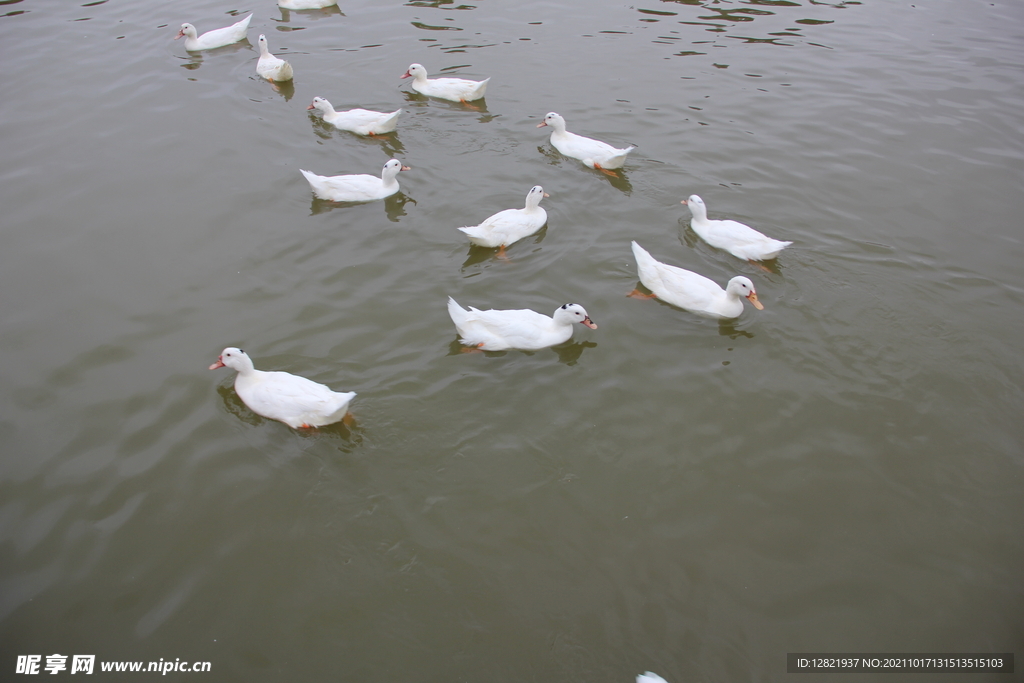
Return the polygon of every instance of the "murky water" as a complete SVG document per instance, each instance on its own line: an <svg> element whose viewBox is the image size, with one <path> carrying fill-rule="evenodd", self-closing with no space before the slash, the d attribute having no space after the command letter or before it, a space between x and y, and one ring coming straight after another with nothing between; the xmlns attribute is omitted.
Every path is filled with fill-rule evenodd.
<svg viewBox="0 0 1024 683"><path fill-rule="evenodd" d="M340 10L301 12L195 1L46 3L0 2L6 74L0 108L2 454L0 458L0 670L11 677L18 655L95 654L98 660L209 660L210 674L171 674L166 679L627 682L649 669L670 681L786 681L786 652L1012 652L1024 640L1021 341L1024 336L1022 6L1018 2L753 0L626 3L345 1ZM352 408L358 424L301 432L254 415L233 393L231 372L205 370L226 345L243 346L261 369L287 370L358 394ZM600 327L550 351L462 354L445 305L449 294L465 305L550 311L569 300L583 304ZM751 277L766 308L720 324L658 302L625 297L637 284L631 239L661 259L723 282L736 273ZM734 218L794 244L764 270L707 245L691 231L683 197L701 194L712 218ZM521 203L533 184L547 190L548 228L508 249L508 260L469 245L457 228ZM349 207L315 200L300 173L376 173L392 155L411 166L398 196ZM638 148L615 179L559 155L536 125L549 110L563 114L571 131ZM315 95L341 108L404 109L397 133L373 140L333 130L305 110ZM412 61L433 72L493 80L477 108L416 96L399 77ZM254 11L248 42L196 56L171 39L185 20L206 31ZM277 89L254 76L258 34L295 67L295 84ZM973 674L971 680L1021 680L1021 676Z"/></svg>

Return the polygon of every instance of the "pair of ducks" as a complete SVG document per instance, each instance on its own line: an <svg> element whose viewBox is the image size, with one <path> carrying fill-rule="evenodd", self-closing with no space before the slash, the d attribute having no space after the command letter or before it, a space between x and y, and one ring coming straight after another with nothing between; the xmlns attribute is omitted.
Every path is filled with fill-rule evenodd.
<svg viewBox="0 0 1024 683"><path fill-rule="evenodd" d="M209 31L200 35L192 24L184 22L174 40L185 37L184 47L188 51L198 51L215 49L236 43L246 38L247 31L253 14L251 13L243 19L227 27ZM258 75L272 82L284 82L292 80L294 75L291 65L286 61L270 54L268 42L265 35L261 34L258 39L260 54L256 69ZM320 8L335 4L338 0L315 0L316 3L327 2L327 4L317 4L306 7L291 7L281 4L281 6L290 9L303 9Z"/></svg>
<svg viewBox="0 0 1024 683"><path fill-rule="evenodd" d="M254 412L264 417L283 422L293 428L313 428L347 420L349 403L357 395L353 392L335 392L327 386L287 372L257 370L249 356L240 348L228 347L223 350L216 362L209 366L210 370L227 367L237 370L234 387L239 398ZM471 307L467 311L449 297L448 310L465 343L479 349L498 350L513 348L543 348L567 341L572 335L572 323L579 322L593 329L597 327L590 319L583 307L576 304L566 304L559 308L551 318L530 310L481 311Z"/></svg>

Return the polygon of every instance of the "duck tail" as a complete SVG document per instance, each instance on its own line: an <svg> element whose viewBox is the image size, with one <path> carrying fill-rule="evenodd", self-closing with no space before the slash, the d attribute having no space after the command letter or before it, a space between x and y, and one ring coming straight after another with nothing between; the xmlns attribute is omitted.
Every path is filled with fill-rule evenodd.
<svg viewBox="0 0 1024 683"><path fill-rule="evenodd" d="M457 329L460 329L463 323L467 320L468 312L464 309L455 301L453 297L449 296L448 303L448 311L451 318Z"/></svg>

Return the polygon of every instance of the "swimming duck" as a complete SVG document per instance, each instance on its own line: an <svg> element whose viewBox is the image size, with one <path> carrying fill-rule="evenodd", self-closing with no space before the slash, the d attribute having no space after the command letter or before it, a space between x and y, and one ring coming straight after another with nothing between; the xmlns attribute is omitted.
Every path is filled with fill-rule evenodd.
<svg viewBox="0 0 1024 683"><path fill-rule="evenodd" d="M492 215L476 226L457 228L467 235L473 244L486 247L499 247L503 250L507 246L540 230L547 221L546 211L539 206L541 199L549 196L540 185L533 187L526 196L525 208L519 209L508 209Z"/></svg>
<svg viewBox="0 0 1024 683"><path fill-rule="evenodd" d="M460 336L462 344L488 351L496 351L508 349L535 350L559 344L571 338L573 334L573 323L578 322L592 329L598 329L582 306L574 303L567 303L558 308L552 318L528 309L512 310L490 310L482 311L472 307L467 310L463 309L453 298L449 297L448 310Z"/></svg>
<svg viewBox="0 0 1024 683"><path fill-rule="evenodd" d="M397 126L397 121L402 109L389 113L385 113L362 109L355 109L338 112L333 107L329 101L320 97L315 97L306 110L319 110L323 116L323 120L333 125L339 129L363 135L373 136L394 131Z"/></svg>
<svg viewBox="0 0 1024 683"><path fill-rule="evenodd" d="M724 290L714 281L693 272L657 261L633 240L632 250L637 262L639 280L657 297L671 304L705 316L723 318L736 318L743 312L742 298L746 298L757 310L763 310L763 305L759 302L752 282L744 276L738 276L731 279Z"/></svg>
<svg viewBox="0 0 1024 683"><path fill-rule="evenodd" d="M465 103L483 98L490 78L480 81L474 81L465 79L448 77L432 79L427 78L428 72L422 65L415 63L410 65L408 69L400 78L413 78L411 85L412 89L424 95L430 96L452 101Z"/></svg>
<svg viewBox="0 0 1024 683"><path fill-rule="evenodd" d="M174 40L182 37L186 38L184 45L186 50L191 51L207 50L225 46L238 42L246 38L246 33L253 13L250 13L247 17L229 26L209 31L197 37L197 30L192 24L184 23Z"/></svg>
<svg viewBox="0 0 1024 683"><path fill-rule="evenodd" d="M588 167L603 171L622 167L629 152L637 147L633 146L622 149L615 148L604 142L572 133L567 131L565 119L557 113L549 112L541 123L537 124L538 128L548 126L553 128L550 138L550 142L561 154L581 160Z"/></svg>
<svg viewBox="0 0 1024 683"><path fill-rule="evenodd" d="M706 206L700 196L692 195L681 203L689 207L693 215L691 226L700 237L713 246L726 250L739 258L755 261L775 258L781 250L792 244L792 242L775 240L742 223L732 220L708 220Z"/></svg>
<svg viewBox="0 0 1024 683"><path fill-rule="evenodd" d="M659 675L649 671L644 674L637 675L636 679L636 683L667 683L664 678Z"/></svg>
<svg viewBox="0 0 1024 683"><path fill-rule="evenodd" d="M258 75L272 82L279 82L288 81L293 79L293 70L290 64L286 61L275 56L270 53L267 40L265 35L261 34L258 39L258 43L260 51L260 56L257 63L256 70Z"/></svg>
<svg viewBox="0 0 1024 683"><path fill-rule="evenodd" d="M398 192L399 186L396 176L401 171L411 170L410 167L402 165L397 159L390 159L384 166L380 177L365 174L343 175L325 177L300 169L317 197L327 200L341 202L362 202L382 199Z"/></svg>
<svg viewBox="0 0 1024 683"><path fill-rule="evenodd" d="M284 9L295 10L320 9L325 8L333 5L337 5L337 0L278 0L278 6Z"/></svg>
<svg viewBox="0 0 1024 683"><path fill-rule="evenodd" d="M348 412L348 405L355 396L354 392L335 392L325 385L285 372L256 370L250 357L241 349L230 347L223 350L216 362L209 366L210 371L225 366L238 371L234 384L237 395L254 412L264 417L280 421L294 428L306 428L322 426L343 420Z"/></svg>

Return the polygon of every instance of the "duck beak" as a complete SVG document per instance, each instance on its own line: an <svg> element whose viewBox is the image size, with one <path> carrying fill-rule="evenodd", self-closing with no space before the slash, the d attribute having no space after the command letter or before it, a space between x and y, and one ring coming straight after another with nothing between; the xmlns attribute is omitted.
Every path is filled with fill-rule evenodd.
<svg viewBox="0 0 1024 683"><path fill-rule="evenodd" d="M216 363L210 365L208 369L211 370L217 369L219 368L226 367L223 363L221 357L219 357L217 362L214 362Z"/></svg>
<svg viewBox="0 0 1024 683"><path fill-rule="evenodd" d="M588 316L580 323L591 329L597 329L598 327Z"/></svg>
<svg viewBox="0 0 1024 683"><path fill-rule="evenodd" d="M184 36L184 34L182 30L179 30L178 34L175 36L174 40L176 40Z"/></svg>
<svg viewBox="0 0 1024 683"><path fill-rule="evenodd" d="M544 194L543 192L543 197L546 198L550 197L550 194L545 192Z"/></svg>
<svg viewBox="0 0 1024 683"><path fill-rule="evenodd" d="M307 107L307 111L315 109L314 103L313 105L312 103Z"/></svg>
<svg viewBox="0 0 1024 683"><path fill-rule="evenodd" d="M537 124L536 128L546 127L548 124L546 122L542 121L541 123Z"/></svg>
<svg viewBox="0 0 1024 683"><path fill-rule="evenodd" d="M411 75L408 71L404 73L400 78L403 79L411 77Z"/></svg>
<svg viewBox="0 0 1024 683"><path fill-rule="evenodd" d="M755 291L751 291L751 293L746 297L755 308L759 310L763 310L763 305L759 301Z"/></svg>
<svg viewBox="0 0 1024 683"><path fill-rule="evenodd" d="M687 205L688 203L689 202L685 199L680 202L680 203L684 205Z"/></svg>
<svg viewBox="0 0 1024 683"><path fill-rule="evenodd" d="M412 170L411 167L403 165L402 167L401 165L400 171L408 171Z"/></svg>

